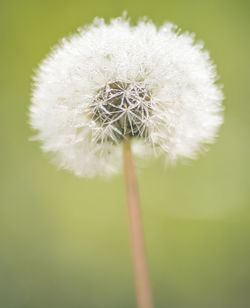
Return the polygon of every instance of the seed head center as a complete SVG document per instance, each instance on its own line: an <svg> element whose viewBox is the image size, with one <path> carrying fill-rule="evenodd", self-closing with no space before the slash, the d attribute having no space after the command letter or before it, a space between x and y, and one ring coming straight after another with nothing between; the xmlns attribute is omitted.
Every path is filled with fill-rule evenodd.
<svg viewBox="0 0 250 308"><path fill-rule="evenodd" d="M151 95L145 84L142 82L136 82L132 83L120 81L109 82L109 83L98 91L91 108L91 117L102 127L112 126L116 137L118 141L122 141L126 137L146 137L148 133L146 123L151 114L152 108L151 99Z"/></svg>

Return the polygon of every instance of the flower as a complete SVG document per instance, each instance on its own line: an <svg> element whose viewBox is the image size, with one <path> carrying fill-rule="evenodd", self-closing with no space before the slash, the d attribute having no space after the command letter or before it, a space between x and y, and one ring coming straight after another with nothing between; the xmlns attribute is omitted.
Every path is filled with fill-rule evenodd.
<svg viewBox="0 0 250 308"><path fill-rule="evenodd" d="M215 67L211 61L208 52L203 50L203 43L195 42L193 34L183 33L170 23L165 23L159 29L150 21L143 19L133 27L127 18L123 16L112 20L107 24L101 19L95 19L93 24L81 29L68 39L62 39L41 64L35 75L30 112L31 126L39 132L35 139L41 140L44 151L53 153L53 159L58 166L72 171L79 176L107 175L118 171L121 164L121 144L124 139L131 138L134 154L141 156L148 154L164 155L167 161L175 161L181 158L196 158L198 153L204 150L207 144L214 142L218 129L223 122L222 111L223 94L220 86L216 85L217 77Z"/></svg>

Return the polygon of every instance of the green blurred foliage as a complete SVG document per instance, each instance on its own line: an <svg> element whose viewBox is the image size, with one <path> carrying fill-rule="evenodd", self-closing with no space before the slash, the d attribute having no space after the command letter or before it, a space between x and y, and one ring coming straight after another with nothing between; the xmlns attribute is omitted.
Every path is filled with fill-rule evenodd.
<svg viewBox="0 0 250 308"><path fill-rule="evenodd" d="M32 73L37 64L59 39L72 33L79 27L91 22L95 16L114 17L127 10L133 21L145 14L159 26L165 19L176 23L184 30L195 32L198 39L203 39L217 65L225 93L225 122L217 142L208 153L189 165L178 165L174 168L163 169L163 161L157 160L144 167L137 161L148 255L155 300L157 308L250 308L250 181L249 177L250 129L250 80L249 69L250 42L249 38L250 20L249 16L250 6L249 1L216 0L206 1L128 0L124 2L115 0L50 1L22 0L2 0L0 4L0 102L1 106L0 121L1 150L0 207L0 308L40 308L51 307L122 308L135 307L135 300L127 228L127 218L122 175L106 180L97 178L91 180L79 179L64 171L58 171L49 162L36 143L28 141L33 133L27 123Z"/></svg>

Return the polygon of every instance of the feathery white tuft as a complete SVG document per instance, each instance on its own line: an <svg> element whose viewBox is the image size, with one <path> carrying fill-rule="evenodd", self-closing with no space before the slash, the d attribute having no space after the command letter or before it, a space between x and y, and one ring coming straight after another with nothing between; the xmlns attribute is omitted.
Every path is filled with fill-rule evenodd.
<svg viewBox="0 0 250 308"><path fill-rule="evenodd" d="M95 19L92 25L79 30L79 32L68 39L63 39L58 46L54 47L52 52L41 64L34 78L34 84L30 114L32 127L39 132L35 139L41 140L44 151L53 153L54 161L59 167L71 170L78 176L93 176L97 174L104 175L115 173L119 170L121 163L121 142L126 138L131 138L134 153L143 156L147 153L166 156L167 161L174 161L180 158L196 158L198 153L204 150L206 144L212 143L222 122L222 105L223 95L220 87L215 84L217 77L215 68L210 59L208 52L204 51L202 43L194 43L194 35L187 33L181 34L177 27L167 22L158 29L151 21L142 20L132 27L126 17L112 19L108 25L101 19Z"/></svg>

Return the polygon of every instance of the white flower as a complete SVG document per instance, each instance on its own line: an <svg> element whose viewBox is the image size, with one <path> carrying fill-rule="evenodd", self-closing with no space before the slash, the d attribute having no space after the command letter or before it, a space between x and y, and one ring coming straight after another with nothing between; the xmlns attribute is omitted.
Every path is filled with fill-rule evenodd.
<svg viewBox="0 0 250 308"><path fill-rule="evenodd" d="M143 156L147 153L164 155L168 161L174 161L180 158L195 158L205 145L213 142L219 127L222 123L222 105L223 95L219 86L214 83L217 79L215 68L210 59L208 52L204 51L202 43L194 43L194 36L186 32L181 34L177 27L167 22L158 29L151 21L142 20L135 26L131 26L125 16L111 20L110 24L105 24L103 19L96 19L92 25L79 30L79 32L68 39L63 39L58 46L54 47L52 52L41 64L34 79L34 85L30 115L32 127L39 132L36 138L42 142L43 151L53 152L54 160L59 167L69 169L79 176L93 176L97 174L110 174L118 171L121 164L121 142L126 138L131 138L134 153Z"/></svg>

